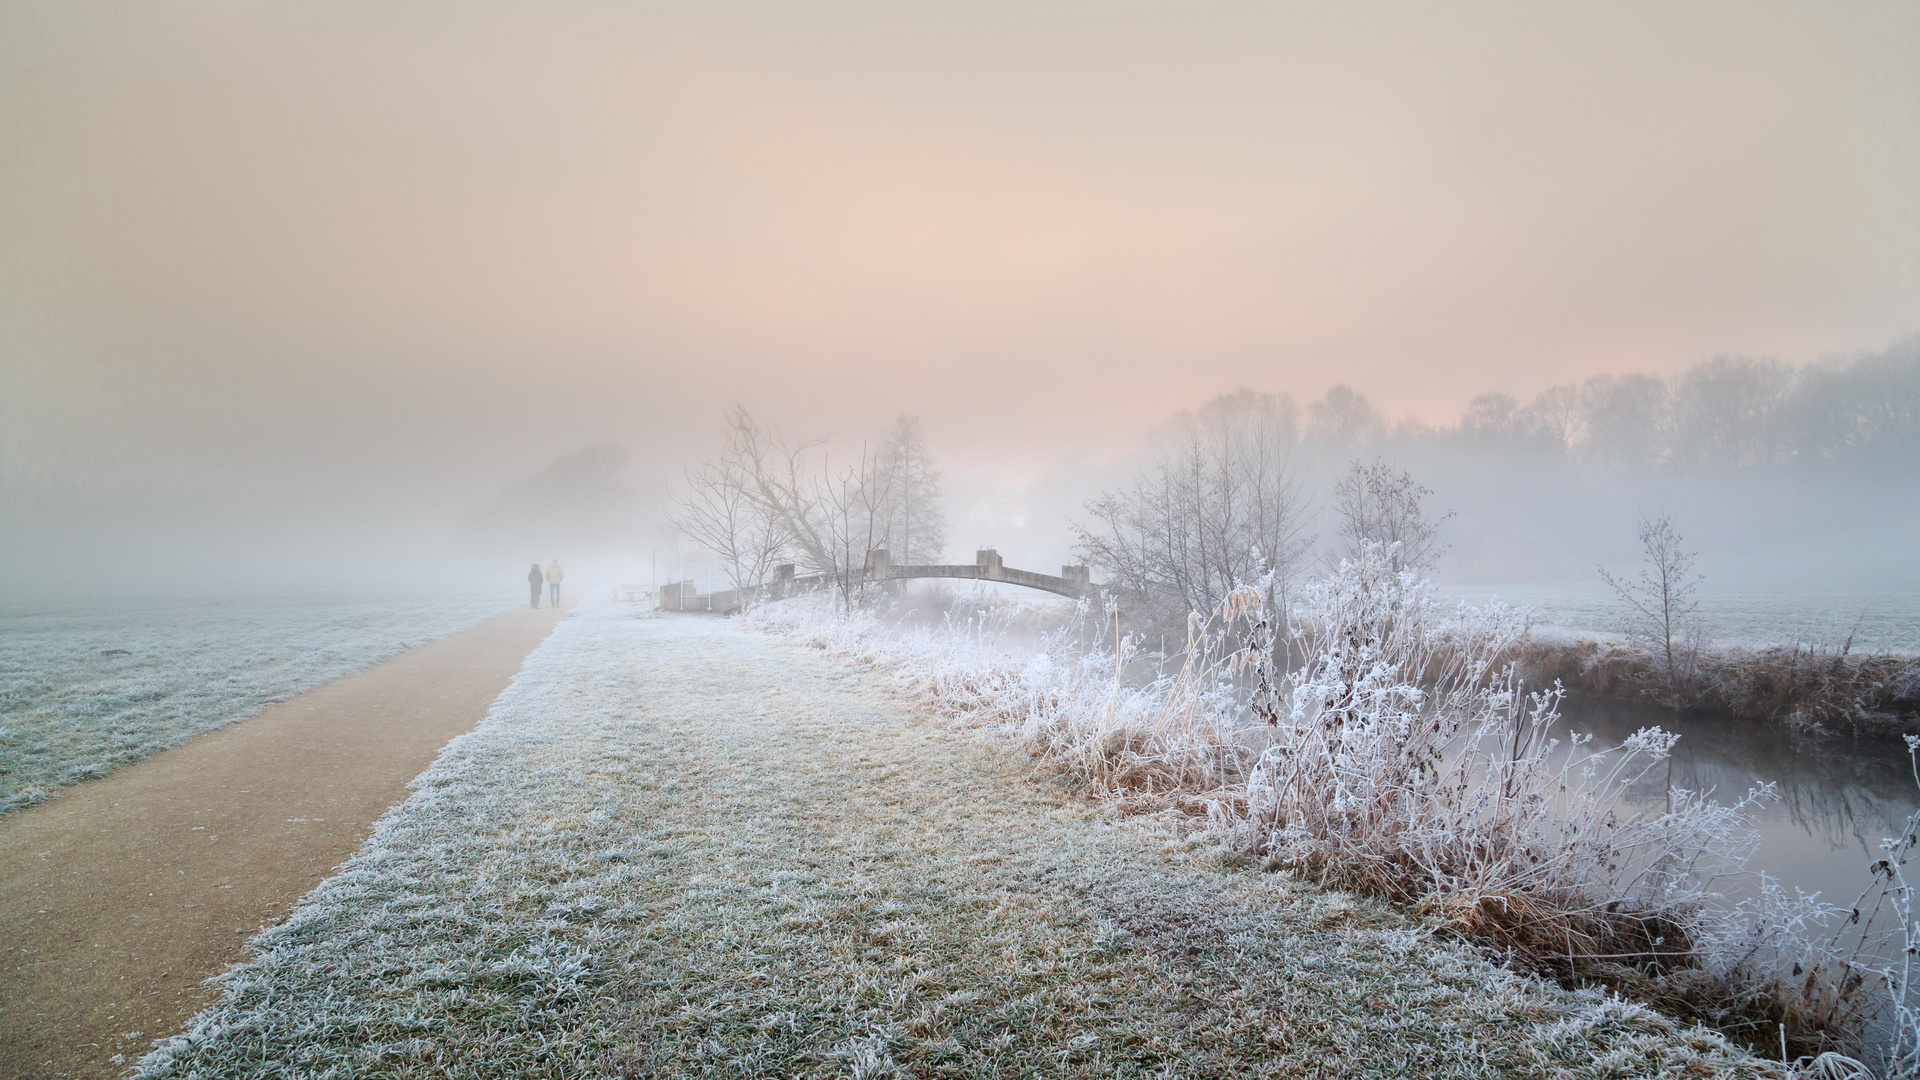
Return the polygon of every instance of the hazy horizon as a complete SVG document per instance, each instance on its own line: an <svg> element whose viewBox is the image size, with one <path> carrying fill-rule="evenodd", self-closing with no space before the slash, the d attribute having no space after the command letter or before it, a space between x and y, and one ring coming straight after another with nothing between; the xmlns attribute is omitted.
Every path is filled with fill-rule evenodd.
<svg viewBox="0 0 1920 1080"><path fill-rule="evenodd" d="M1071 515L1088 492L1125 474L1146 435L1176 413L1242 387L1314 400L1338 383L1360 391L1391 421L1452 424L1478 393L1532 394L1602 373L1670 376L1717 354L1809 362L1878 353L1920 330L1920 9L1908 4L1477 5L1440 12L1414 5L903 9L896 5L397 5L124 7L85 2L0 8L0 494L7 588L40 591L154 581L389 581L577 552L613 567L665 542L661 486L713 450L717 420L734 404L851 454L901 412L918 416L944 470L953 551L1019 534L1043 567L1061 545L1024 519ZM595 445L626 447L613 500L553 517L512 493ZM1890 492L1894 520L1913 514L1913 495Z"/></svg>

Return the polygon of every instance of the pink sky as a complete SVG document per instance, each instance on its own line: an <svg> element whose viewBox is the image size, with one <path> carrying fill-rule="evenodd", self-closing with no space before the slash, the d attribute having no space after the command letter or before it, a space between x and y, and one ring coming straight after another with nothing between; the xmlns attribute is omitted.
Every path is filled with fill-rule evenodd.
<svg viewBox="0 0 1920 1080"><path fill-rule="evenodd" d="M873 432L896 410L920 413L937 451L963 468L1029 479L1063 454L1117 454L1172 411L1242 385L1311 397L1345 381L1393 414L1447 421L1482 389L1527 393L1602 371L1672 371L1719 351L1808 359L1882 345L1920 329L1920 15L1914 4L1034 5L663 5L527 4L125 5L8 5L0 22L0 484L41 489L240 490L377 475L375 483L439 479L459 499L595 438L624 441L668 466L735 400L814 431Z"/></svg>

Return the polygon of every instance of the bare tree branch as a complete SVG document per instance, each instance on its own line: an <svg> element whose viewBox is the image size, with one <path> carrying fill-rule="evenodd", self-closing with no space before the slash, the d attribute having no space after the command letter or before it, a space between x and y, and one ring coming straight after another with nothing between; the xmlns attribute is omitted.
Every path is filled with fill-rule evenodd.
<svg viewBox="0 0 1920 1080"><path fill-rule="evenodd" d="M1632 580L1617 579L1603 567L1598 568L1599 576L1633 612L1629 625L1629 637L1652 649L1661 663L1669 705L1682 705L1692 688L1700 639L1698 590L1705 577L1693 571L1694 553L1682 549L1682 537L1677 533L1668 514L1641 515L1638 533L1647 566Z"/></svg>

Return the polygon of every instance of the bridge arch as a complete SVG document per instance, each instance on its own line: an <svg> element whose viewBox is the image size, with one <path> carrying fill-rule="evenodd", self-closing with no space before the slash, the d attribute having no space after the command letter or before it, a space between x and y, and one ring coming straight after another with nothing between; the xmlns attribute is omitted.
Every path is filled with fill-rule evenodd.
<svg viewBox="0 0 1920 1080"><path fill-rule="evenodd" d="M1063 566L1059 576L1007 567L996 549L983 549L976 552L974 564L893 564L886 549L868 551L865 565L859 570L842 574L846 587L879 582L918 579L947 579L988 581L1017 585L1076 599L1097 593L1086 566ZM773 585L778 590L783 583L789 590L825 583L829 575L819 574L795 577L792 564L777 567Z"/></svg>
<svg viewBox="0 0 1920 1080"><path fill-rule="evenodd" d="M1058 576L1007 567L996 549L978 550L974 564L893 564L886 549L869 550L864 566L838 574L841 584L848 588L883 582L919 579L950 579L997 582L1025 587L1074 599L1096 596L1099 589L1091 580L1088 566L1063 566ZM723 612L738 610L741 605L740 594L732 590L704 596L688 592L680 583L661 590L659 605L663 610L697 610ZM773 579L755 591L768 598L777 599L827 584L833 575L822 573L797 576L792 563L776 567Z"/></svg>

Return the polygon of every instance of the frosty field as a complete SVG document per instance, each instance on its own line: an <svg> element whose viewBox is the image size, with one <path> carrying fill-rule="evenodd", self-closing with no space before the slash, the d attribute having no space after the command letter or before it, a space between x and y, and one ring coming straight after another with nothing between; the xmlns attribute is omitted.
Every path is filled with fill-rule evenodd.
<svg viewBox="0 0 1920 1080"><path fill-rule="evenodd" d="M1155 817L1120 818L1068 798L1014 743L922 713L846 662L715 619L635 617L631 608L587 603L554 631L477 730L454 741L350 863L306 898L287 923L256 938L259 959L224 976L225 998L140 1063L139 1077L1012 1076L1764 1076L1778 1073L1703 1030L1682 1028L1639 1008L1522 979L1382 908L1237 865Z"/></svg>
<svg viewBox="0 0 1920 1080"><path fill-rule="evenodd" d="M1710 638L1720 643L1755 646L1801 643L1836 646L1851 633L1854 651L1920 654L1920 588L1905 580L1870 588L1854 585L1818 585L1803 583L1725 583L1709 580L1700 593L1700 615ZM1539 623L1589 633L1617 632L1623 627L1627 609L1605 585L1594 581L1490 586L1449 586L1440 591L1445 598L1480 605L1494 599L1537 610Z"/></svg>
<svg viewBox="0 0 1920 1080"><path fill-rule="evenodd" d="M65 786L101 776L256 712L261 707L388 659L404 650L465 629L512 606L507 598L467 595L360 597L287 596L91 604L69 610L27 606L0 610L0 814L44 801Z"/></svg>

